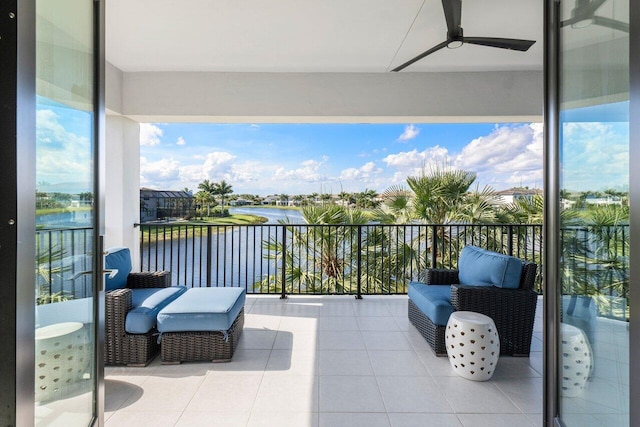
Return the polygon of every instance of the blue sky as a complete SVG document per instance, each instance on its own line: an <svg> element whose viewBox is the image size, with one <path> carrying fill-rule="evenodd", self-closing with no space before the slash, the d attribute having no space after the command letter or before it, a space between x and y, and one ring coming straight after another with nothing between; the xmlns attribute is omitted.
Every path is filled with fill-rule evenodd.
<svg viewBox="0 0 640 427"><path fill-rule="evenodd" d="M216 181L224 180L233 185L234 192L264 195L285 193L294 194L353 192L371 189L382 191L390 186L405 183L407 176L416 175L436 164L477 172L480 186L490 185L499 190L521 185L542 188L542 125L529 123L509 124L482 123L478 124L169 124L144 124L141 131L141 185L158 189L197 189L197 184L205 179Z"/></svg>
<svg viewBox="0 0 640 427"><path fill-rule="evenodd" d="M522 185L542 189L543 138L542 125L538 123L427 124L423 123L384 124L141 124L140 171L141 186L158 189L175 190L186 188L197 190L197 185L205 179L216 181L225 180L232 185L236 194L296 194L354 192L370 189L382 191L391 186L405 184L407 176L416 176L436 164L476 172L478 184L500 190ZM628 102L571 111L564 117L562 159L562 188L578 191L628 188ZM91 113L73 109L38 97L36 181L40 191L82 192L92 189L91 158ZM612 120L605 123L592 120L604 118Z"/></svg>

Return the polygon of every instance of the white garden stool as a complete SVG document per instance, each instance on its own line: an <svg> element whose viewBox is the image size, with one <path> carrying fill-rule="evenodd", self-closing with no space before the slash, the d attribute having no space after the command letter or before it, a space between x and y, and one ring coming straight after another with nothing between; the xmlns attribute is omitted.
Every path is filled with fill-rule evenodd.
<svg viewBox="0 0 640 427"><path fill-rule="evenodd" d="M35 397L36 401L41 402L58 399L68 396L81 387L82 381L86 379L90 363L90 351L87 334L81 322L63 322L42 327L35 330L36 367L36 378Z"/></svg>
<svg viewBox="0 0 640 427"><path fill-rule="evenodd" d="M488 316L478 313L467 311L456 311L451 314L446 327L445 342L450 363L455 373L464 378L476 381L485 381L491 379L496 367L500 352L500 341L494 321Z"/></svg>
<svg viewBox="0 0 640 427"><path fill-rule="evenodd" d="M587 338L583 330L569 324L561 323L561 350L562 358L561 360L562 372L561 388L563 397L574 397L579 395L585 388L590 377L593 366L593 360L592 351Z"/></svg>

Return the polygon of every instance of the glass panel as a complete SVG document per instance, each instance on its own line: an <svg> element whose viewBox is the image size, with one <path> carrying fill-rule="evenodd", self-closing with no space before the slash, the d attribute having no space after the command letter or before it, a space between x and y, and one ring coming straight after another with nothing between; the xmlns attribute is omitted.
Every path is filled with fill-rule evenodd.
<svg viewBox="0 0 640 427"><path fill-rule="evenodd" d="M95 235L93 226L94 152L93 0L37 0L36 59L37 63L36 164L37 191L36 196L36 316L35 417L37 426L60 425L90 425L94 416L96 380L95 376L93 288L93 252Z"/></svg>
<svg viewBox="0 0 640 427"><path fill-rule="evenodd" d="M561 111L560 160L561 168L560 191L562 212L561 245L561 299L562 321L560 331L560 414L565 426L629 426L629 320L628 299L629 211L628 204L629 170L629 12L629 0L572 0L562 2L561 17Z"/></svg>

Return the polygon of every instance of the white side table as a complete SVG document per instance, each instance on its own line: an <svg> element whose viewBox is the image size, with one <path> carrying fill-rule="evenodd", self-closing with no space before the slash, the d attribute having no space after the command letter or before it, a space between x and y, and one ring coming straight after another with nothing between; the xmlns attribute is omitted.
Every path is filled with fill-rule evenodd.
<svg viewBox="0 0 640 427"><path fill-rule="evenodd" d="M561 373L562 377L561 383L562 397L574 397L580 395L585 388L592 372L593 364L593 359L591 347L584 331L574 326L562 322L561 327L561 363L562 369Z"/></svg>
<svg viewBox="0 0 640 427"><path fill-rule="evenodd" d="M493 320L488 316L478 313L467 311L457 311L451 314L446 327L445 342L450 363L455 373L464 378L476 381L485 381L491 379L496 367L500 352L500 340Z"/></svg>
<svg viewBox="0 0 640 427"><path fill-rule="evenodd" d="M78 322L63 322L37 328L35 332L36 346L36 384L35 395L36 401L42 402L67 396L76 384L83 379L88 369L90 360L87 335L82 323Z"/></svg>

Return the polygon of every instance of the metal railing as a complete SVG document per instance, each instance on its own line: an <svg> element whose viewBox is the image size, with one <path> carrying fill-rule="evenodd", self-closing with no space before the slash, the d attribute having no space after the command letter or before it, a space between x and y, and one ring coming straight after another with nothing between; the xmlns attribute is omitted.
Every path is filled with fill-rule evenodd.
<svg viewBox="0 0 640 427"><path fill-rule="evenodd" d="M432 225L417 224L395 225L228 225L142 224L140 228L141 271L170 270L174 283L192 287L223 286L244 287L249 293L272 294L404 294L409 281L422 279L425 268L456 268L460 248L470 244L515 256L539 264L536 291L542 291L542 226L513 224L501 225ZM585 295L608 299L611 304L611 317L626 316L629 282L629 225L607 226L588 226L565 227L561 230L562 252L561 266L562 293L568 295ZM65 299L82 298L90 295L90 276L77 276L78 272L89 270L92 264L93 229L85 228L40 229L36 233L36 270L38 295Z"/></svg>
<svg viewBox="0 0 640 427"><path fill-rule="evenodd" d="M36 257L35 267L36 271L36 293L39 304L55 302L70 299L84 298L91 295L92 283L92 277L88 275L78 275L78 273L91 270L93 263L92 257L93 249L93 229L89 227L73 227L69 228L41 229L36 231L35 239Z"/></svg>
<svg viewBox="0 0 640 427"><path fill-rule="evenodd" d="M177 224L141 224L141 271L168 270L172 272L174 283L191 287L224 286L244 287L248 293L274 294L353 294L357 296L369 294L406 294L408 281L423 279L425 268L456 268L458 252L463 246L471 244L542 264L542 225L428 225L422 224L388 225L375 224L367 225L199 225ZM536 287L541 290L542 278L539 274Z"/></svg>

